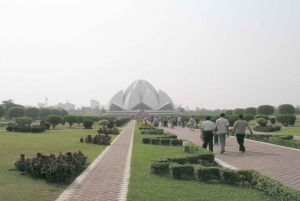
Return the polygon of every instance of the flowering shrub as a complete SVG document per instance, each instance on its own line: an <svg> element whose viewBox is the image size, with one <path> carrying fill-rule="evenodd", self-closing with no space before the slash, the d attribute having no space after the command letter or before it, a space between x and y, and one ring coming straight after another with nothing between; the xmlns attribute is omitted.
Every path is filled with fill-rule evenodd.
<svg viewBox="0 0 300 201"><path fill-rule="evenodd" d="M59 182L64 181L68 179L73 175L81 171L87 159L87 157L80 151L73 153L69 152L64 155L60 154L57 158L53 153L49 156L38 153L36 157L31 159L25 159L25 155L23 154L20 155L20 159L15 163L15 167L20 171L24 172L26 174L31 176L45 179L49 182Z"/></svg>

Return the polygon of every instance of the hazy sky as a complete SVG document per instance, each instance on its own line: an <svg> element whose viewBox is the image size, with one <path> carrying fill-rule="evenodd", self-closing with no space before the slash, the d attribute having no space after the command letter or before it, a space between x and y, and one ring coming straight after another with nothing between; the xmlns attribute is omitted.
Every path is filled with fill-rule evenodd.
<svg viewBox="0 0 300 201"><path fill-rule="evenodd" d="M145 79L155 87L167 93L175 103L192 109L196 107L210 109L228 109L254 107L265 104L276 106L286 103L300 106L300 0L235 0L225 1L201 0L173 1L154 0L102 1L48 0L24 1L0 0L0 78L1 82L0 103L4 100L13 99L15 103L36 106L40 102L44 102L47 95L49 105L68 102L75 104L77 108L83 106L90 106L90 99L95 99L106 105L112 96L121 90L125 90L135 79Z"/></svg>

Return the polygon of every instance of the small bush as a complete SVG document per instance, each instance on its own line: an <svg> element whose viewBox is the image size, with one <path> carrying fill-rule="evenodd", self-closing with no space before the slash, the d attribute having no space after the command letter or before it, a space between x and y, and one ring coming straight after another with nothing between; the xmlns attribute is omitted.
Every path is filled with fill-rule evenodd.
<svg viewBox="0 0 300 201"><path fill-rule="evenodd" d="M151 138L151 140L150 138L151 144L156 145L160 144L160 139L156 138Z"/></svg>
<svg viewBox="0 0 300 201"><path fill-rule="evenodd" d="M194 175L195 175L194 170L194 169L193 165L188 165L190 164L184 165L182 165L173 163L173 164L170 165L170 170L171 176L177 179L183 178L187 179L191 179L195 178Z"/></svg>
<svg viewBox="0 0 300 201"><path fill-rule="evenodd" d="M170 143L170 139L161 139L160 141L162 145L169 145Z"/></svg>
<svg viewBox="0 0 300 201"><path fill-rule="evenodd" d="M150 142L150 138L142 138L142 142L145 144L149 144Z"/></svg>
<svg viewBox="0 0 300 201"><path fill-rule="evenodd" d="M87 129L92 129L92 126L94 122L92 121L94 120L89 119L85 119L83 122L84 128Z"/></svg>
<svg viewBox="0 0 300 201"><path fill-rule="evenodd" d="M214 180L218 180L220 179L220 175L219 171L220 167L199 167L195 169L195 176L197 180L204 181Z"/></svg>
<svg viewBox="0 0 300 201"><path fill-rule="evenodd" d="M178 139L171 139L171 144L174 146L182 146L183 142L182 144L182 140Z"/></svg>

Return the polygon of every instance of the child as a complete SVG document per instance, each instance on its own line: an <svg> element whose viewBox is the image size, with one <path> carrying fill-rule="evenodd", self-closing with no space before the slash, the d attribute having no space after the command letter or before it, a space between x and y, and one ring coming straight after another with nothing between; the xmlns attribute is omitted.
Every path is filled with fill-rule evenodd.
<svg viewBox="0 0 300 201"><path fill-rule="evenodd" d="M214 131L214 144L218 144L218 135L217 131L218 130Z"/></svg>

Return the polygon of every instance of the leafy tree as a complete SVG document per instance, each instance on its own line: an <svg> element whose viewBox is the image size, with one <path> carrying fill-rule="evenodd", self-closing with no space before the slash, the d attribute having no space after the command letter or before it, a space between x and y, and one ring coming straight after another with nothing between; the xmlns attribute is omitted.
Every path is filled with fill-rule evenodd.
<svg viewBox="0 0 300 201"><path fill-rule="evenodd" d="M233 115L233 110L232 110L228 109L230 110L225 110L224 113L225 115L229 116Z"/></svg>
<svg viewBox="0 0 300 201"><path fill-rule="evenodd" d="M18 117L15 119L15 123L17 123L19 125L26 125L24 124L30 125L33 121L34 120L30 117L22 116L24 117Z"/></svg>
<svg viewBox="0 0 300 201"><path fill-rule="evenodd" d="M244 114L256 115L257 113L257 109L254 107L249 107L244 110Z"/></svg>
<svg viewBox="0 0 300 201"><path fill-rule="evenodd" d="M10 109L9 107L8 113L8 117L10 118L14 118L21 117L25 115L25 111L24 107L11 107Z"/></svg>
<svg viewBox="0 0 300 201"><path fill-rule="evenodd" d="M40 108L40 115L41 119L45 119L47 116L51 115L51 109L47 108Z"/></svg>
<svg viewBox="0 0 300 201"><path fill-rule="evenodd" d="M63 117L68 115L68 111L64 109L61 109L62 115Z"/></svg>
<svg viewBox="0 0 300 201"><path fill-rule="evenodd" d="M233 111L233 115L239 115L244 114L244 109L240 108L235 108Z"/></svg>
<svg viewBox="0 0 300 201"><path fill-rule="evenodd" d="M51 114L54 115L62 116L62 111L59 109L52 109L51 113L52 112Z"/></svg>
<svg viewBox="0 0 300 201"><path fill-rule="evenodd" d="M254 115L250 114L244 114L243 117L243 119L249 122L249 121L254 120Z"/></svg>
<svg viewBox="0 0 300 201"><path fill-rule="evenodd" d="M260 105L257 109L257 114L259 114L272 115L274 112L274 107L270 105Z"/></svg>
<svg viewBox="0 0 300 201"><path fill-rule="evenodd" d="M98 125L102 126L104 128L108 125L109 125L110 122L107 120L100 120L98 123Z"/></svg>
<svg viewBox="0 0 300 201"><path fill-rule="evenodd" d="M33 107L28 107L30 108L26 108L25 111L25 116L30 117L33 119L35 119L39 116L41 112L39 108Z"/></svg>
<svg viewBox="0 0 300 201"><path fill-rule="evenodd" d="M280 114L276 116L276 120L286 126L290 125L294 125L296 120L296 116L291 114Z"/></svg>
<svg viewBox="0 0 300 201"><path fill-rule="evenodd" d="M78 117L75 115L67 115L63 117L63 120L69 124L70 128L71 128L72 125L78 122Z"/></svg>
<svg viewBox="0 0 300 201"><path fill-rule="evenodd" d="M78 120L77 123L79 127L81 122L82 124L84 120L84 117L82 116L78 116Z"/></svg>
<svg viewBox="0 0 300 201"><path fill-rule="evenodd" d="M0 120L5 114L5 108L2 106L0 106Z"/></svg>
<svg viewBox="0 0 300 201"><path fill-rule="evenodd" d="M24 106L17 104L13 103L13 100L9 99L9 100L2 101L2 106L4 107L5 111L5 118L9 118L8 110L12 107L24 107Z"/></svg>
<svg viewBox="0 0 300 201"><path fill-rule="evenodd" d="M279 105L278 108L278 114L293 114L295 113L295 109L293 105L289 104L281 104L283 105Z"/></svg>
<svg viewBox="0 0 300 201"><path fill-rule="evenodd" d="M46 117L46 121L50 123L52 126L54 130L56 126L60 124L61 124L62 120L62 117L58 115L50 115Z"/></svg>
<svg viewBox="0 0 300 201"><path fill-rule="evenodd" d="M231 115L228 120L229 121L229 125L232 126L234 125L234 122L238 120L238 115Z"/></svg>

